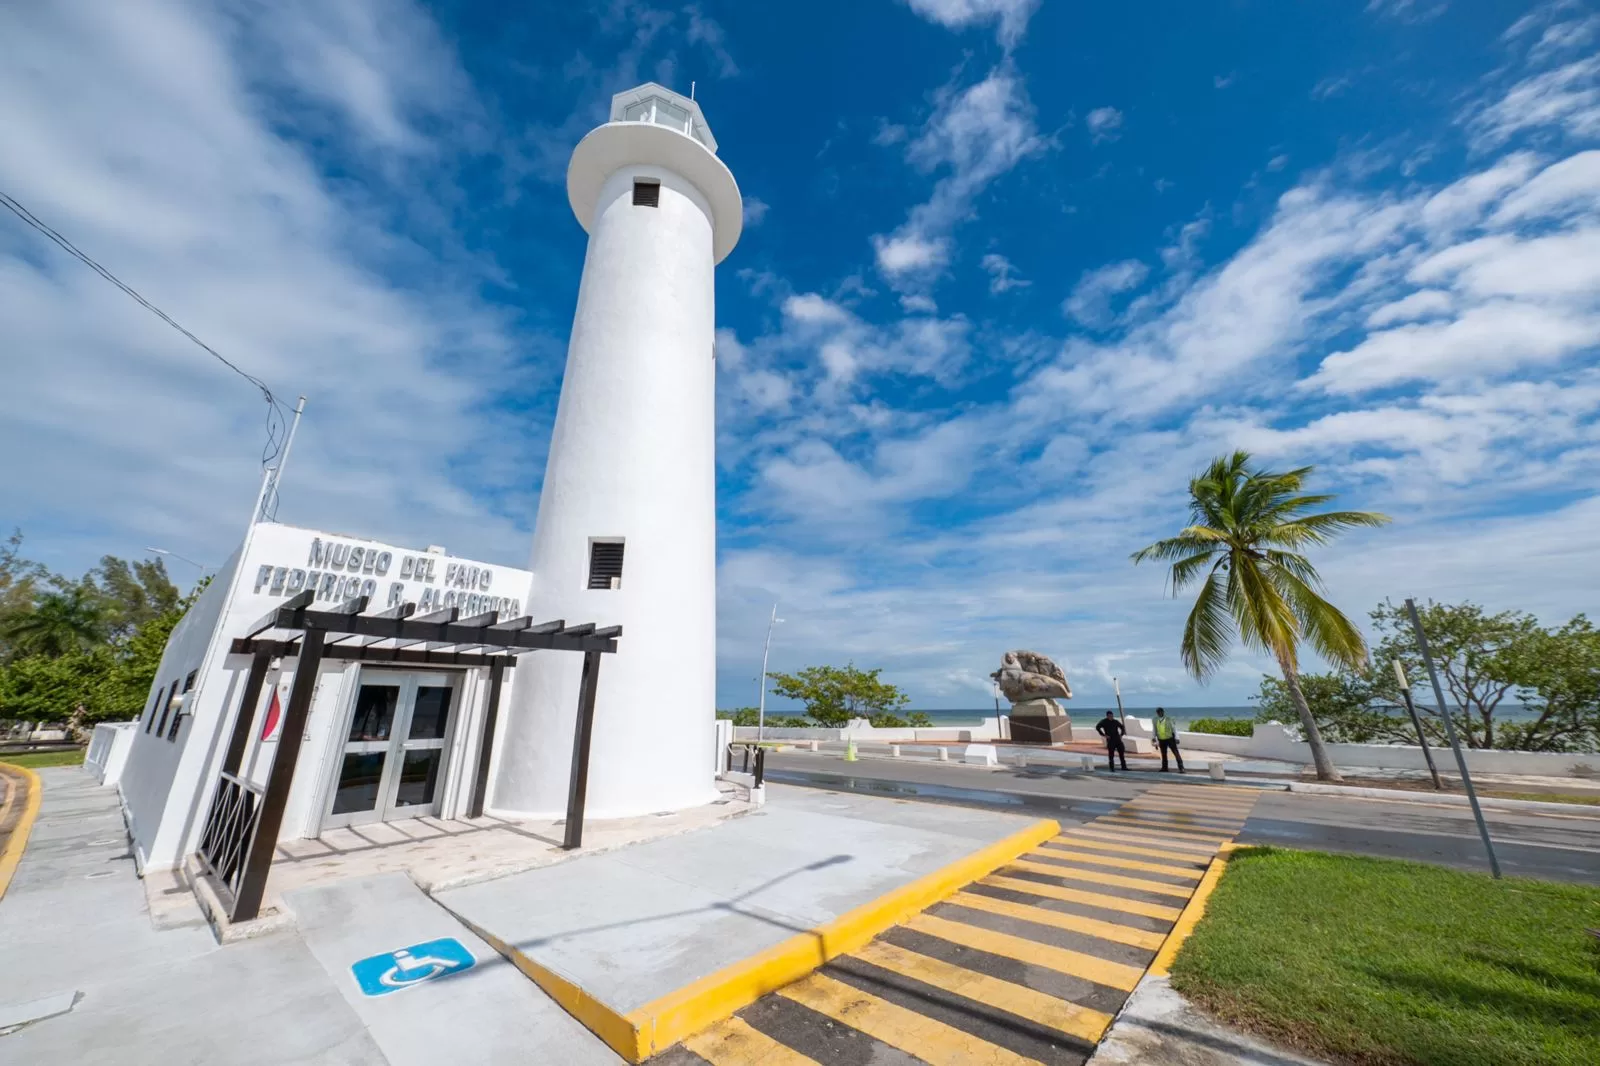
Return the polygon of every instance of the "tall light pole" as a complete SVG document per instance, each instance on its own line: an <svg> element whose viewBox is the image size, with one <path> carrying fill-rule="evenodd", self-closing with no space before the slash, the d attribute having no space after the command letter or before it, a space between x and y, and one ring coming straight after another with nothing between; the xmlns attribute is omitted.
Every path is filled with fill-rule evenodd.
<svg viewBox="0 0 1600 1066"><path fill-rule="evenodd" d="M1485 848L1493 878L1500 879L1502 874L1487 825L1477 798L1476 792L1441 687L1424 630L1413 599L1408 598L1405 603L1416 637L1418 648L1434 692L1438 712L1443 721L1447 737L1454 754L1465 791Z"/></svg>
<svg viewBox="0 0 1600 1066"><path fill-rule="evenodd" d="M205 572L214 568L206 564L201 563L166 549L147 546L144 550L151 553L176 559L198 567L203 577Z"/></svg>
<svg viewBox="0 0 1600 1066"><path fill-rule="evenodd" d="M1422 725L1415 708L1410 685L1401 662L1397 657L1392 663L1393 669L1401 690L1406 708L1416 731L1421 748L1436 789L1442 790L1444 787L1426 740Z"/></svg>
<svg viewBox="0 0 1600 1066"><path fill-rule="evenodd" d="M782 620L777 618L776 613L778 605L775 601L771 614L768 631L764 647L758 704L758 743L764 740L764 703L766 691L766 684L768 660L773 630Z"/></svg>

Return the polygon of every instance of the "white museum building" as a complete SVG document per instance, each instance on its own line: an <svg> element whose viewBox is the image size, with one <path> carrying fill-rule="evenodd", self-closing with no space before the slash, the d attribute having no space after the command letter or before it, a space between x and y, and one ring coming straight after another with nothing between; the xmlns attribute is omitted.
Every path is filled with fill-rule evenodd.
<svg viewBox="0 0 1600 1066"><path fill-rule="evenodd" d="M198 860L231 895L232 920L254 918L276 842L367 822L419 817L567 818L568 847L581 842L582 816L612 818L679 810L715 801L715 584L714 267L734 249L743 223L740 194L696 102L652 83L614 96L609 121L589 133L574 150L567 177L568 199L589 240L527 570L260 519L174 630L142 716L88 758L118 782L141 870L174 869Z"/></svg>

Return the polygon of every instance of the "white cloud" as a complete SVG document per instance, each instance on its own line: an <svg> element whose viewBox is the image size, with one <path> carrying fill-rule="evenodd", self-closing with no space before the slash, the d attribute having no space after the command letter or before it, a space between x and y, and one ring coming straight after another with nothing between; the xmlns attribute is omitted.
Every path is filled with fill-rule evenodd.
<svg viewBox="0 0 1600 1066"><path fill-rule="evenodd" d="M1503 226L1532 217L1549 217L1582 209L1591 211L1600 206L1600 151L1591 149L1553 164L1505 198L1491 220L1492 225Z"/></svg>
<svg viewBox="0 0 1600 1066"><path fill-rule="evenodd" d="M1449 4L1443 0L1369 0L1366 10L1374 13L1381 17L1408 23L1419 23L1429 21L1444 13Z"/></svg>
<svg viewBox="0 0 1600 1066"><path fill-rule="evenodd" d="M739 68L726 46L726 35L721 25L715 20L705 15L698 4L689 4L683 10L688 22L684 38L690 43L703 45L711 55L716 63L718 76L724 78L738 76Z"/></svg>
<svg viewBox="0 0 1600 1066"><path fill-rule="evenodd" d="M1353 349L1328 355L1306 385L1337 393L1356 393L1419 378L1439 380L1495 374L1529 364L1547 364L1600 343L1600 318L1572 314L1550 308L1510 301L1497 301L1470 308L1449 322L1412 323L1371 335Z"/></svg>
<svg viewBox="0 0 1600 1066"><path fill-rule="evenodd" d="M1267 160L1266 169L1274 172L1282 170L1288 163L1291 158L1286 154L1278 154Z"/></svg>
<svg viewBox="0 0 1600 1066"><path fill-rule="evenodd" d="M1427 285L1449 280L1454 288L1477 298L1522 297L1548 304L1551 300L1569 298L1584 302L1600 288L1600 224L1573 231L1526 239L1502 234L1475 239L1443 250L1416 264L1408 277Z"/></svg>
<svg viewBox="0 0 1600 1066"><path fill-rule="evenodd" d="M998 295L1016 288L1031 286L1032 282L1016 276L1015 267L1008 258L997 253L989 253L984 256L981 262L982 267L990 276L989 288L991 293Z"/></svg>
<svg viewBox="0 0 1600 1066"><path fill-rule="evenodd" d="M942 266L947 262L949 254L949 241L943 237L930 239L915 230L906 230L890 236L875 235L872 240L879 270L893 280L907 274L922 273Z"/></svg>
<svg viewBox="0 0 1600 1066"><path fill-rule="evenodd" d="M763 515L774 515L759 563L737 560L747 577L795 589L790 664L866 657L931 702L966 701L961 679L984 676L999 649L1036 645L1072 664L1086 704L1109 702L1108 674L1120 675L1133 706L1174 690L1222 703L1237 701L1271 665L1239 652L1210 694L1189 687L1176 663L1175 638L1189 602L1161 596L1161 573L1127 566L1128 551L1182 525L1185 480L1212 455L1242 445L1276 466L1317 464L1316 487L1339 493L1341 505L1393 512L1394 527L1354 537L1317 556L1337 602L1356 618L1383 596L1431 596L1536 610L1553 622L1584 608L1592 580L1600 461L1600 303L1600 218L1586 157L1545 136L1533 151L1499 149L1447 186L1417 180L1449 157L1443 140L1429 169L1406 172L1373 152L1306 175L1243 246L1207 270L1201 256L1209 212L1170 233L1158 259L1147 247L1084 278L1076 309L1104 333L967 339L979 351L997 347L1015 361L1015 383L1003 400L974 401L972 392L884 391L873 347L895 333L858 321L827 335L860 355L847 402L805 414L746 455ZM1567 131L1571 110L1555 110L1546 131ZM794 586L807 575L826 585L816 594ZM862 618L876 622L869 640L859 635ZM1513 69L1510 84L1538 72Z"/></svg>
<svg viewBox="0 0 1600 1066"><path fill-rule="evenodd" d="M1593 15L1569 18L1564 17L1577 9L1578 5L1567 0L1555 0L1540 6L1511 25L1501 37L1509 44L1520 44L1536 29L1541 31L1539 37L1526 49L1529 62L1538 63L1588 44L1600 35L1600 16Z"/></svg>
<svg viewBox="0 0 1600 1066"><path fill-rule="evenodd" d="M815 293L805 293L788 297L783 303L782 310L786 317L800 323L815 324L840 325L853 320L851 314L842 306Z"/></svg>
<svg viewBox="0 0 1600 1066"><path fill-rule="evenodd" d="M435 169L440 141L477 120L454 57L411 5L243 8L236 26L174 2L136 5L14 5L0 8L0 185L155 302L289 400L302 390L311 398L283 489L282 519L495 558L516 558L523 548L548 422L537 395L561 362L554 338L517 333L509 316L476 295L494 266L447 250L461 245L433 197L451 191L449 171ZM197 558L220 560L236 543L257 482L263 411L255 391L113 288L27 231L0 226L0 316L6 323L8 417L0 422L0 448L33 458L9 471L9 516L62 554L134 553L154 542ZM420 186L414 236L434 238L447 251L431 256L379 226L368 195L411 196ZM348 180L332 184L291 129L313 119L339 132ZM78 541L88 513L96 515L93 550ZM532 415L502 414L503 398L528 406ZM289 81L298 87L292 99L265 93ZM454 87L438 98L418 86Z"/></svg>
<svg viewBox="0 0 1600 1066"><path fill-rule="evenodd" d="M743 224L747 229L759 225L765 218L770 208L769 204L755 196L744 196L743 201Z"/></svg>
<svg viewBox="0 0 1600 1066"><path fill-rule="evenodd" d="M1213 82L1214 88L1220 90L1228 87L1236 81L1238 76L1236 70L1226 75L1217 75L1213 76Z"/></svg>
<svg viewBox="0 0 1600 1066"><path fill-rule="evenodd" d="M1140 260L1125 260L1085 272L1063 305L1063 312L1083 325L1099 328L1109 325L1112 319L1111 304L1112 297L1136 288L1143 283L1150 269Z"/></svg>
<svg viewBox="0 0 1600 1066"><path fill-rule="evenodd" d="M906 0L910 7L922 17L951 29L964 29L976 24L996 23L999 42L1008 48L1015 47L1024 34L1028 22L1040 0Z"/></svg>
<svg viewBox="0 0 1600 1066"><path fill-rule="evenodd" d="M1106 106L1091 110L1086 117L1086 125L1091 135L1092 143L1099 143L1117 138L1123 122L1123 113L1114 107Z"/></svg>
<svg viewBox="0 0 1600 1066"><path fill-rule="evenodd" d="M1320 100L1328 99L1342 94L1354 85L1353 79L1346 75L1330 75L1318 81L1313 87L1310 94L1313 99Z"/></svg>
<svg viewBox="0 0 1600 1066"><path fill-rule="evenodd" d="M906 222L892 234L872 236L879 271L893 284L912 289L924 283L949 261L949 233L971 215L974 198L996 179L1046 146L1035 127L1034 109L1014 68L1005 62L979 82L958 92L946 91L936 111L906 150L910 163L928 172L944 171L928 201L912 209Z"/></svg>
<svg viewBox="0 0 1600 1066"><path fill-rule="evenodd" d="M1399 323L1447 314L1454 308L1454 301L1449 293L1439 290L1421 289L1400 299L1377 308L1367 316L1366 325L1370 328L1379 328Z"/></svg>
<svg viewBox="0 0 1600 1066"><path fill-rule="evenodd" d="M1499 146L1520 131L1554 127L1573 137L1590 138L1600 135L1600 55L1594 55L1527 77L1517 82L1495 102L1470 110L1464 117L1476 148L1488 150Z"/></svg>
<svg viewBox="0 0 1600 1066"><path fill-rule="evenodd" d="M1434 231L1455 230L1478 223L1485 212L1510 190L1523 185L1539 164L1538 157L1529 152L1516 152L1499 159L1489 167L1461 178L1431 196L1422 207L1421 218L1423 225Z"/></svg>

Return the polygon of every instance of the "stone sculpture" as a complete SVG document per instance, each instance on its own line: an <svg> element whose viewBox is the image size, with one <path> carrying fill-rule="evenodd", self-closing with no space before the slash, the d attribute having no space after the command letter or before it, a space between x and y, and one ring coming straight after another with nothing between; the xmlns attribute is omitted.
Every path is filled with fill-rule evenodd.
<svg viewBox="0 0 1600 1066"><path fill-rule="evenodd" d="M1048 657L1031 651L1015 650L1003 654L1001 668L990 675L1012 705L1010 717L1010 737L1013 741L1050 744L1066 742L1071 739L1070 720L1055 699L1072 699L1070 685L1064 671Z"/></svg>
<svg viewBox="0 0 1600 1066"><path fill-rule="evenodd" d="M1071 699L1072 694L1068 680L1061 668L1049 658L1031 651L1015 650L1004 654L1001 667L991 675L997 683L1002 693L1014 704L1032 700L1056 697Z"/></svg>

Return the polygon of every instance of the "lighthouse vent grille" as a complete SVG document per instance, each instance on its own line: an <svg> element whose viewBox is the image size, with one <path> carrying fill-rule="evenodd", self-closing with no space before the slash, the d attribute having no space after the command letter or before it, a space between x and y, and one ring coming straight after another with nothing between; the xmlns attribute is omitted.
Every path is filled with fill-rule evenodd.
<svg viewBox="0 0 1600 1066"><path fill-rule="evenodd" d="M659 207L660 185L659 181L635 181L633 187L633 196L632 203L636 206Z"/></svg>
<svg viewBox="0 0 1600 1066"><path fill-rule="evenodd" d="M624 542L602 542L591 542L591 552L587 588L592 589L608 589L619 588L623 568Z"/></svg>

